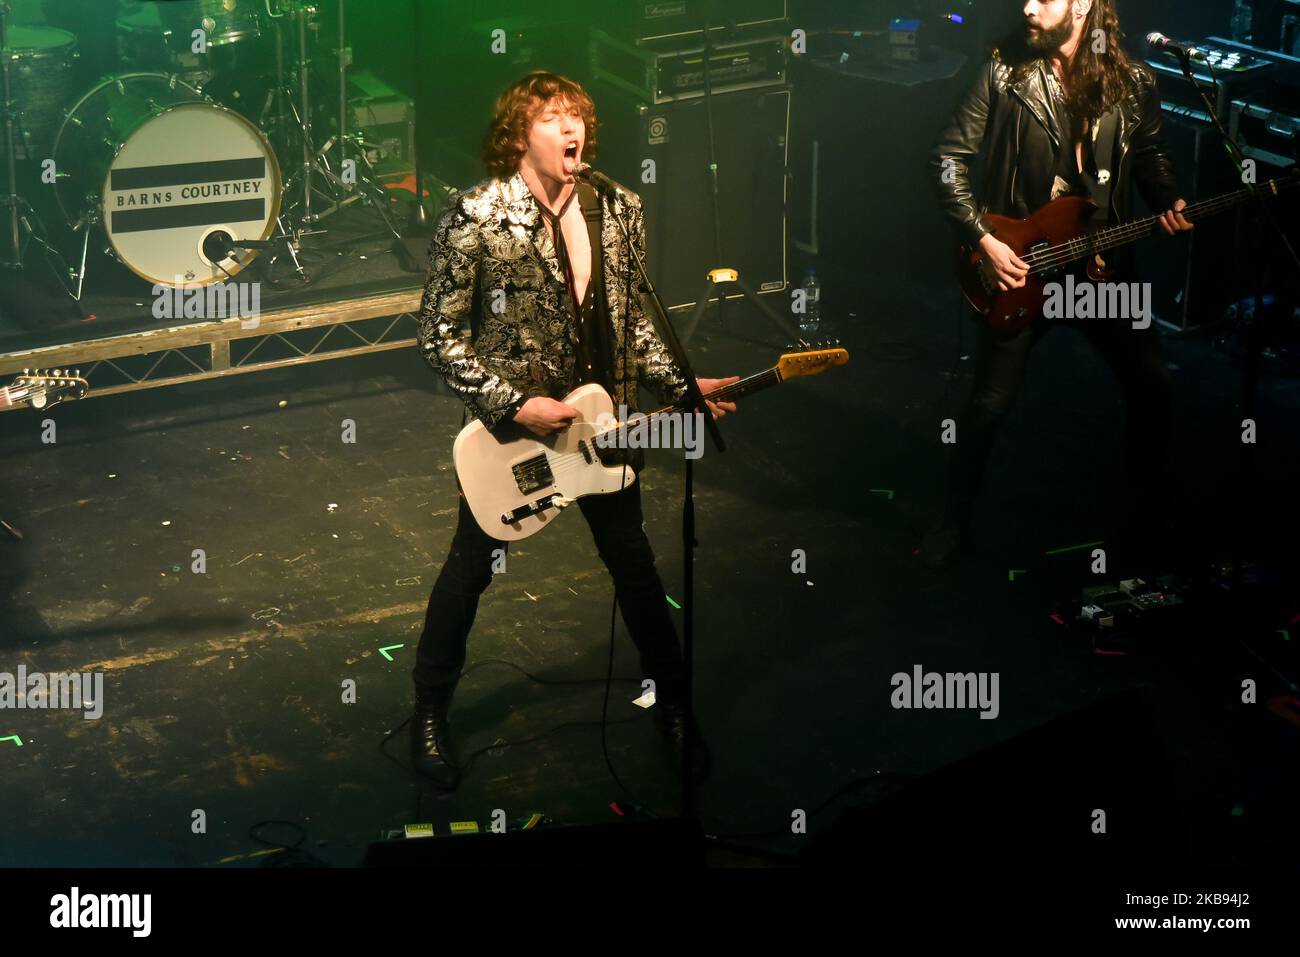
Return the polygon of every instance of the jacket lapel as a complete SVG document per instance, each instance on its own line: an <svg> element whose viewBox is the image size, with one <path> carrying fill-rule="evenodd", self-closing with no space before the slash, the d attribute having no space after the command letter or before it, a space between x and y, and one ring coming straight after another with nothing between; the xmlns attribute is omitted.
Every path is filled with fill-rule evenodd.
<svg viewBox="0 0 1300 957"><path fill-rule="evenodd" d="M1046 67L1044 61L1038 60L1035 70L1011 86L1011 91L1033 115L1049 134L1055 147L1060 148L1061 135L1056 122L1056 112L1046 98L1047 80L1045 73Z"/></svg>
<svg viewBox="0 0 1300 957"><path fill-rule="evenodd" d="M521 174L517 172L504 184L501 197L505 207L505 217L509 224L522 225L530 233L532 250L535 257L546 269L553 280L563 282L555 248L548 231L543 224L537 203Z"/></svg>

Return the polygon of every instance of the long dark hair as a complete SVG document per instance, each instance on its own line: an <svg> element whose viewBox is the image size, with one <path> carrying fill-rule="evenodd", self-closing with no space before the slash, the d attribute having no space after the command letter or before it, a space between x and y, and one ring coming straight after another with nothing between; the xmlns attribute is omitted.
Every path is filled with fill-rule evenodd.
<svg viewBox="0 0 1300 957"><path fill-rule="evenodd" d="M1085 119L1094 121L1115 106L1128 95L1131 89L1131 63L1122 46L1123 36L1113 0L1094 0L1065 84L1068 109L1076 126L1076 137ZM1013 67L1013 80L1018 82L1034 70L1037 63L1045 54L1027 48L1022 28L998 44L994 54ZM1098 30L1105 39L1102 53L1093 51Z"/></svg>

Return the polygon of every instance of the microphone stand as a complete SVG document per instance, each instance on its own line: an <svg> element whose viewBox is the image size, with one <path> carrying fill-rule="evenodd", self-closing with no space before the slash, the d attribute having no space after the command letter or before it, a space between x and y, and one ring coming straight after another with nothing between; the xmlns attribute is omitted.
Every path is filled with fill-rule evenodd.
<svg viewBox="0 0 1300 957"><path fill-rule="evenodd" d="M715 131L713 113L713 95L710 62L713 50L711 39L712 0L706 4L705 24L702 38L703 42L702 64L703 68L703 97L705 116L706 144L714 246L714 262L722 262L722 252L719 181L715 142ZM720 326L725 327L725 295L718 299L718 317Z"/></svg>
<svg viewBox="0 0 1300 957"><path fill-rule="evenodd" d="M19 227L20 217L15 161L17 134L15 128L16 116L11 77L11 58L8 48L8 20L11 10L8 0L0 0L0 49L3 53L0 69L3 99L0 103L0 112L3 116L7 191L2 202L7 209L9 244L14 259L0 260L0 267L23 269L23 242Z"/></svg>
<svg viewBox="0 0 1300 957"><path fill-rule="evenodd" d="M1227 153L1250 197L1256 226L1264 226L1277 240L1300 275L1300 257L1255 184L1247 181L1244 172L1245 156L1239 145L1227 132L1212 102L1196 79L1191 66L1192 58L1185 49L1169 48L1178 58L1181 70L1200 98ZM1261 229L1255 232L1256 255L1255 260L1253 315L1244 322L1245 354L1242 376L1242 405L1244 417L1254 420L1256 415L1258 384L1262 345L1259 326L1263 307L1263 288L1267 267L1266 258L1273 258L1262 240ZM1237 479L1239 501L1246 501L1249 480L1254 470L1254 443L1243 442ZM1242 574L1242 534L1238 532L1234 560L1234 572L1239 582ZM1214 81L1213 67L1206 64ZM1236 526L1241 529L1247 523L1241 522Z"/></svg>
<svg viewBox="0 0 1300 957"><path fill-rule="evenodd" d="M693 460L686 457L682 527L684 584L683 625L684 687L687 717L682 776L682 817L687 820L693 816L693 742L694 712L692 703L694 635L694 548L699 545L695 537L695 520L693 494L694 481ZM623 218L614 210L613 218L623 235L642 288L652 304L651 318L656 332L667 347L686 380L687 394L679 405L684 411L698 411L702 414L712 441L718 452L725 452L726 446L715 420L702 396L685 350L672 325L665 307L650 277ZM630 317L631 300L627 305Z"/></svg>

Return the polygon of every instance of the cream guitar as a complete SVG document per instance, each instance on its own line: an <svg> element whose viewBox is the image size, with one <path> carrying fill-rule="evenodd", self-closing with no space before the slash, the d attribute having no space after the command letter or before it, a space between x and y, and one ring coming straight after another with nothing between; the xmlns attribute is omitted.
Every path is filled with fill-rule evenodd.
<svg viewBox="0 0 1300 957"><path fill-rule="evenodd" d="M548 526L563 509L585 495L611 493L635 482L635 471L624 465L605 466L597 453L605 446L613 447L633 429L650 429L657 418L680 410L670 405L648 414L645 422L617 423L611 396L598 384L585 384L562 399L581 413L568 428L542 439L512 421L501 424L494 435L478 419L463 427L453 445L453 459L462 490L478 524L492 538L507 541L523 540ZM707 394L705 399L730 401L799 376L815 375L832 366L846 364L849 353L841 348L817 348L784 354L775 366Z"/></svg>

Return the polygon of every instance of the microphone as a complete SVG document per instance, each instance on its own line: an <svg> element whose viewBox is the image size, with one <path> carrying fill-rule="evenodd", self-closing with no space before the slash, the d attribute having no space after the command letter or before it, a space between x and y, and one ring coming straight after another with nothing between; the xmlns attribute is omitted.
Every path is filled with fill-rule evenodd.
<svg viewBox="0 0 1300 957"><path fill-rule="evenodd" d="M1146 36L1147 43L1152 49L1164 52L1168 52L1191 60L1206 61L1206 55L1201 49L1192 45L1173 40L1158 32L1151 32Z"/></svg>
<svg viewBox="0 0 1300 957"><path fill-rule="evenodd" d="M626 199L625 189L618 183L593 168L588 164L584 162L578 164L575 168L573 174L576 179L589 183L599 192Z"/></svg>
<svg viewBox="0 0 1300 957"><path fill-rule="evenodd" d="M228 258L234 258L239 262L235 255L237 249L267 249L274 248L277 244L277 240L248 240L236 238L225 230L219 229L206 236L201 245L203 255L211 262L215 264L223 261Z"/></svg>
<svg viewBox="0 0 1300 957"><path fill-rule="evenodd" d="M233 238L229 233L223 230L216 230L203 239L201 246L201 250L204 257L214 264L223 261L234 253Z"/></svg>

